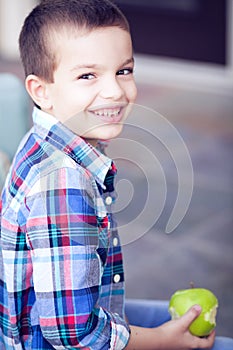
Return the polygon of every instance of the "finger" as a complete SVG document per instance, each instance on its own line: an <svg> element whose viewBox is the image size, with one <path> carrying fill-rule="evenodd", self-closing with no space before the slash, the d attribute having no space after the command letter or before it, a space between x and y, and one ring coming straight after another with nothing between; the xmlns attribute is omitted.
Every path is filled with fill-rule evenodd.
<svg viewBox="0 0 233 350"><path fill-rule="evenodd" d="M215 330L213 331L212 331L210 335L206 338L207 343L213 344L215 339L216 334Z"/></svg>
<svg viewBox="0 0 233 350"><path fill-rule="evenodd" d="M193 305L180 319L180 320L185 328L186 329L188 329L192 322L200 315L201 311L202 310L200 305Z"/></svg>
<svg viewBox="0 0 233 350"><path fill-rule="evenodd" d="M215 338L215 331L213 331L208 337L204 338L199 338L195 337L196 339L196 347L200 349L211 349L213 346Z"/></svg>

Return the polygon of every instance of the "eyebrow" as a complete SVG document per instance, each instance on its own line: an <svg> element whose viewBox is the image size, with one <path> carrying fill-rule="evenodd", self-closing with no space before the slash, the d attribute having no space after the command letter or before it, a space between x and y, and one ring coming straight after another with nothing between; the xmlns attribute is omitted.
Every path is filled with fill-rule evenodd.
<svg viewBox="0 0 233 350"><path fill-rule="evenodd" d="M91 64L88 63L84 64L79 64L75 66L71 69L71 73L72 72L76 70L85 68L88 69L93 69L100 68L103 66L96 64ZM121 66L126 66L127 64L134 63L134 57L132 57L128 59L124 62L123 62Z"/></svg>

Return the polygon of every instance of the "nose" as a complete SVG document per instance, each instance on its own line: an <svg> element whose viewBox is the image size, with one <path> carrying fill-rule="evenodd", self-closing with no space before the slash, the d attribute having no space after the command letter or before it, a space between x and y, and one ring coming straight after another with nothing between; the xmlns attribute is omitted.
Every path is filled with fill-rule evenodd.
<svg viewBox="0 0 233 350"><path fill-rule="evenodd" d="M117 78L117 76L113 76L115 77L108 77L104 79L103 80L101 86L100 96L105 99L109 99L117 101L118 100L124 95L124 91Z"/></svg>

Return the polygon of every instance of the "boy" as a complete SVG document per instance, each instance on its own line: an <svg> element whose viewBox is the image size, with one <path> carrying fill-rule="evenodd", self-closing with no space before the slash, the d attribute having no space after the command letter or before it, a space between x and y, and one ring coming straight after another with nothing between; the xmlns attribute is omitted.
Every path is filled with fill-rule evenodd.
<svg viewBox="0 0 233 350"><path fill-rule="evenodd" d="M146 328L129 325L124 316L124 277L119 239L110 210L110 205L114 196L113 182L116 171L114 163L98 150L98 140L107 140L118 136L128 112L128 108L136 99L136 89L133 76L134 59L128 23L122 13L109 0L44 0L27 16L20 35L20 50L26 76L26 88L35 104L33 115L33 127L21 143L12 165L2 196L1 239L1 281L0 288L1 326L0 333L1 349L125 349L172 349L211 348L214 341L214 332L206 339L199 339L188 332L189 324L200 314L200 307L194 306L182 319L167 322L160 327Z"/></svg>

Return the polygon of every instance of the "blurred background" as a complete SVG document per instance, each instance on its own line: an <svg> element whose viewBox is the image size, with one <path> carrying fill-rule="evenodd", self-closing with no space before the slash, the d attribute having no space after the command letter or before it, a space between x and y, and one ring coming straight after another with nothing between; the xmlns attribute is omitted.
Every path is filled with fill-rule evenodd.
<svg viewBox="0 0 233 350"><path fill-rule="evenodd" d="M219 304L217 334L233 337L233 188L232 184L233 164L233 0L117 0L116 2L126 15L130 23L135 51L136 66L135 75L138 87L137 114L141 115L141 128L133 130L129 128L124 131L122 138L137 141L142 149L142 160L144 149L149 150L158 160L165 174L167 193L161 213L154 224L149 228L144 217L139 228L134 225L134 219L145 208L148 195L148 181L155 192L154 202L147 210L153 213L159 204L156 190L162 185L151 163L151 170L149 175L144 171L142 163L137 162L138 153L132 162L126 161L130 156L123 152L116 161L119 167L118 178L126 180L125 191L120 191L125 208L117 211L119 226L127 223L131 233L140 229L142 234L123 246L126 278L126 293L128 298L168 299L175 290L189 287L189 282L193 281L196 287L210 288L218 296ZM192 196L189 208L181 223L169 234L164 232L178 193L178 176L173 157L155 134L149 136L142 129L154 130L158 113L164 117L178 132L185 142L192 161L194 179ZM25 16L38 1L32 0L0 0L0 73L14 73L23 83L23 72L19 60L17 40ZM176 157L183 157L178 146L174 143ZM163 130L165 136L172 140L174 133ZM127 235L127 224L122 235ZM148 163L144 167L148 172ZM188 183L190 174L186 174Z"/></svg>

